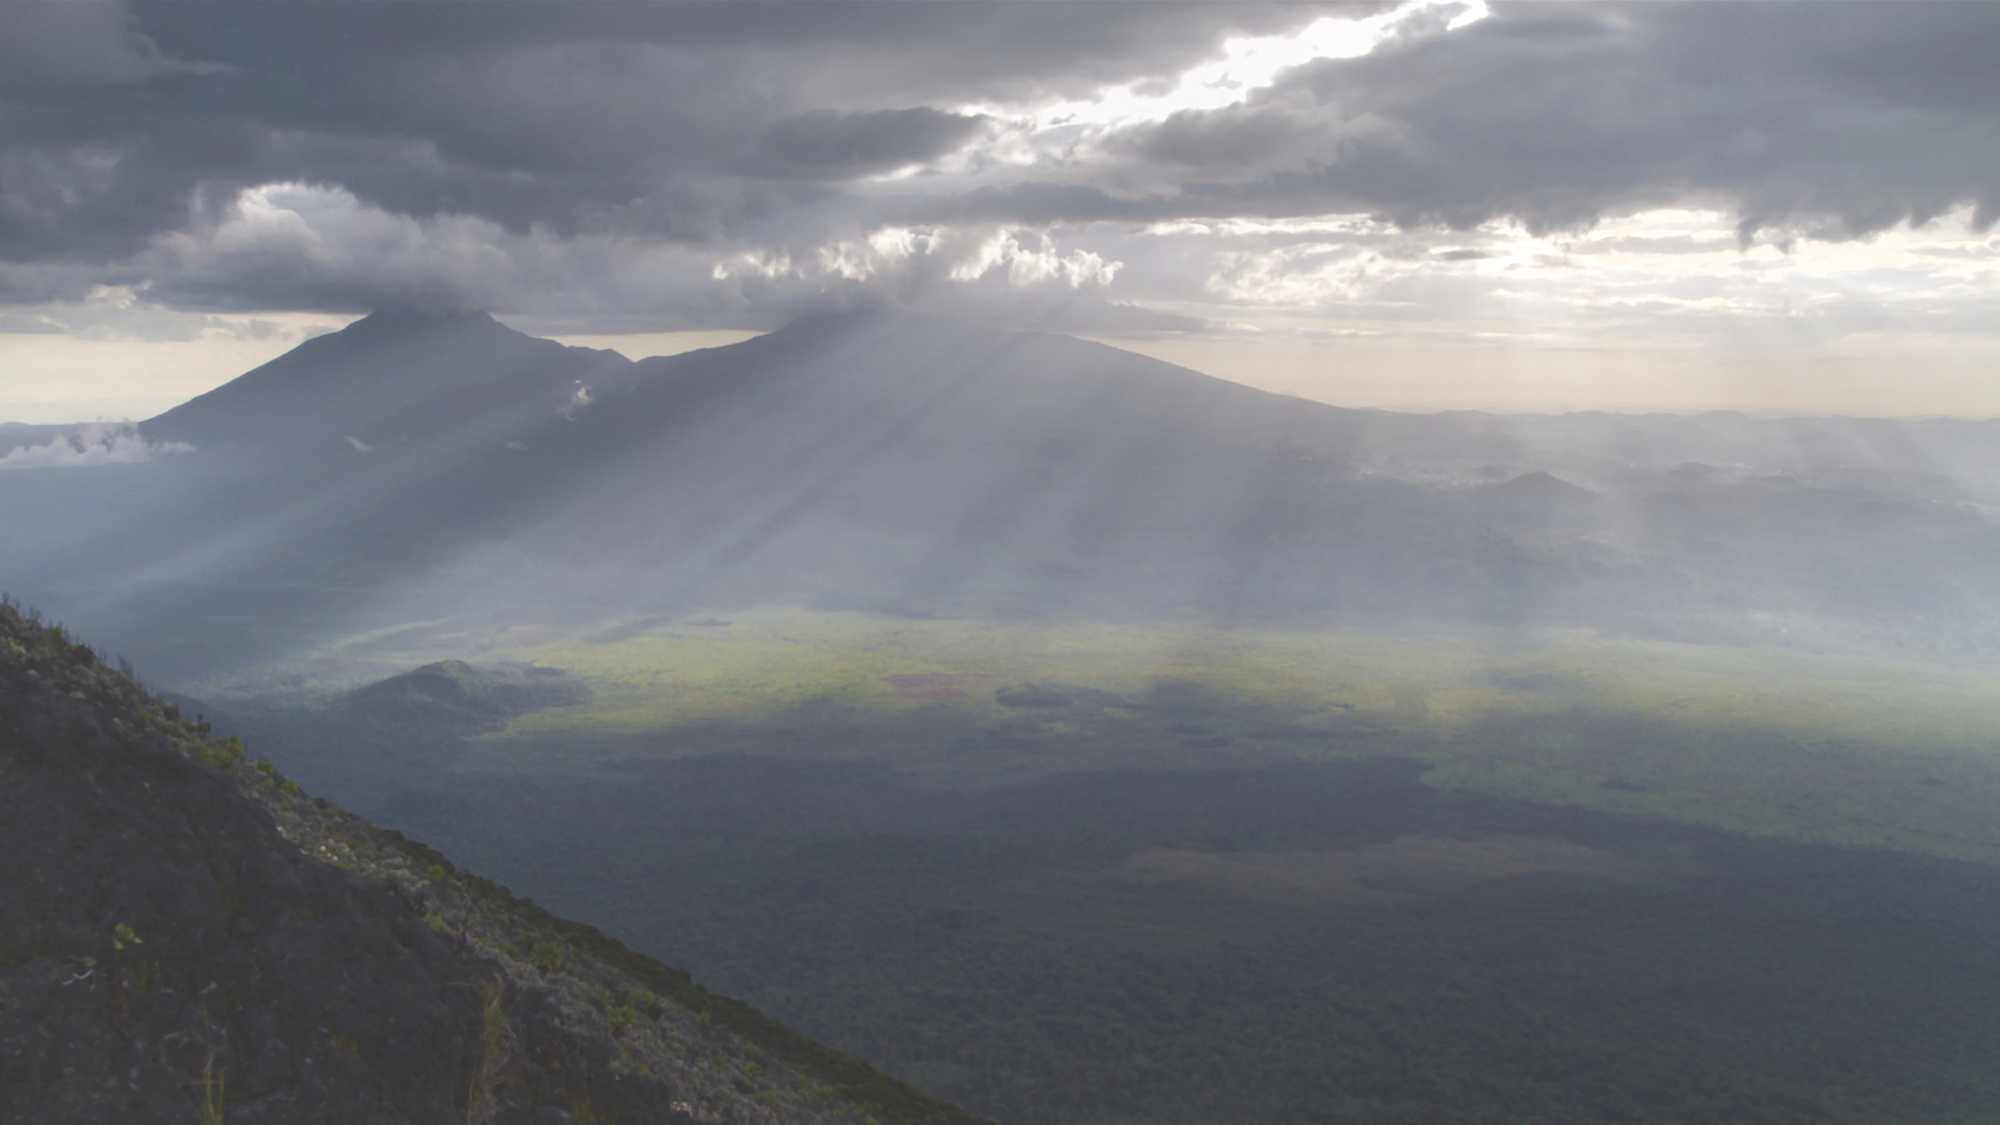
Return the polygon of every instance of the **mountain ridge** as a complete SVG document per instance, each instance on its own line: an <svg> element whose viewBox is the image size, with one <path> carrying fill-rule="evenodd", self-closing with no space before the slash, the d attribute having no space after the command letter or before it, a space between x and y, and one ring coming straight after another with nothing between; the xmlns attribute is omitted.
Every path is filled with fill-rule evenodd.
<svg viewBox="0 0 2000 1125"><path fill-rule="evenodd" d="M972 1122L976 1120L816 1044L585 926L563 921L452 865L441 854L306 795L275 770L158 701L64 632L0 602L0 770L6 777L0 840L10 858L0 877L0 1118L58 1125L89 1122L472 1122L531 1125L559 1122Z"/></svg>
<svg viewBox="0 0 2000 1125"><path fill-rule="evenodd" d="M142 426L147 436L197 449L123 472L17 474L0 493L0 515L45 536L0 545L0 567L20 590L157 666L241 658L421 616L517 614L596 627L762 603L1008 618L1062 613L1097 618L1519 628L1527 620L1652 632L1696 618L1728 630L1833 617L1839 629L1879 630L1915 605L1989 647L2000 594L1968 560L1996 550L2000 445L1978 426L1684 417L1409 415L1356 411L1273 394L1088 341L879 312L810 319L734 345L636 361L528 337L482 315L378 314L311 343ZM1754 483L1783 476L1800 487L1777 491Z"/></svg>
<svg viewBox="0 0 2000 1125"><path fill-rule="evenodd" d="M453 421L507 408L510 401L541 398L555 411L578 380L611 376L631 364L617 353L569 347L515 331L484 313L414 309L377 311L336 331L311 338L281 356L139 424L139 431L151 442L187 442L201 449L288 444L295 452L333 446L330 438L375 436L379 441L449 428Z"/></svg>

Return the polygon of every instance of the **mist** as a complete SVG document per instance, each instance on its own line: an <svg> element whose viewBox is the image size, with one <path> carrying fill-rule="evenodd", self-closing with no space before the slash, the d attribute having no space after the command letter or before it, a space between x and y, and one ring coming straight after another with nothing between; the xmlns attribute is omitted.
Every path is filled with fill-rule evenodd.
<svg viewBox="0 0 2000 1125"><path fill-rule="evenodd" d="M999 324L874 312L814 319L746 343L639 362L535 340L471 314L374 316L140 428L56 437L9 452L7 499L37 534L10 542L10 572L25 590L76 591L56 601L124 648L144 653L162 640L115 603L158 605L157 589L176 589L177 630L206 634L198 606L256 590L297 601L298 644L340 637L419 606L483 619L517 613L587 630L767 603L1004 621L1062 619L1532 634L1538 628L1587 628L1622 635L1991 655L1998 574L1991 563L2000 459L1993 423L1945 420L1775 419L1736 415L1414 415L1344 410L1252 390L1095 344ZM38 466L150 460L143 477L92 482Z"/></svg>

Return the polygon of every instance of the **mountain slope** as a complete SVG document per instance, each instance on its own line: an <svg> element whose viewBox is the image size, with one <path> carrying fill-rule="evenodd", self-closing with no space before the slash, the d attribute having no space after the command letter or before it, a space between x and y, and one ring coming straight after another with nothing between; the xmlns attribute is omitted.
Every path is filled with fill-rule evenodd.
<svg viewBox="0 0 2000 1125"><path fill-rule="evenodd" d="M456 659L428 664L355 689L340 697L335 705L343 717L384 730L459 733L500 727L511 718L543 708L583 703L591 694L583 681L556 669L522 665L471 665Z"/></svg>
<svg viewBox="0 0 2000 1125"><path fill-rule="evenodd" d="M616 378L631 364L615 353L573 348L518 333L479 313L410 309L379 312L332 333L308 340L288 353L142 424L141 433L154 442L185 442L207 451L280 450L294 458L369 452L416 442L432 444L461 440L460 428L493 428L506 419L539 410L555 414L573 397L579 385Z"/></svg>
<svg viewBox="0 0 2000 1125"><path fill-rule="evenodd" d="M1395 416L1284 398L1079 339L890 315L815 318L742 344L633 363L524 336L480 315L378 312L143 425L149 438L199 447L148 466L15 474L0 483L0 517L35 534L0 541L0 569L18 589L171 676L252 661L345 633L447 615L585 626L769 602L918 614L1516 628L1538 622L1629 630L1830 627L1980 648L2000 643L1999 425L1692 416Z"/></svg>
<svg viewBox="0 0 2000 1125"><path fill-rule="evenodd" d="M449 864L437 853L305 796L272 770L243 761L240 743L213 740L63 634L5 605L0 617L0 881L0 1120L29 1122L553 1122L957 1122L971 1119L807 1041L586 927L564 922Z"/></svg>

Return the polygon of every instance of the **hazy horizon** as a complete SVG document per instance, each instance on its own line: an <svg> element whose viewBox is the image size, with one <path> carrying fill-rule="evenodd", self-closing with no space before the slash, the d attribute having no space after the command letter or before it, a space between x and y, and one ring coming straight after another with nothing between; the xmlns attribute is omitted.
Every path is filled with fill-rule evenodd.
<svg viewBox="0 0 2000 1125"><path fill-rule="evenodd" d="M1413 413L1473 412L1503 414L1732 412L1758 417L1953 418L1982 421L2000 418L2000 384L1966 386L1969 377L1937 374L1928 396L1888 384L1888 367L1861 360L1747 384L1710 371L1690 373L1676 383L1664 376L1671 359L1611 359L1648 378L1603 379L1603 353L1585 350L1534 355L1535 371L1523 370L1529 358L1516 354L1488 358L1484 366L1469 371L1447 351L1422 367L1392 368L1378 352L1362 370L1320 371L1320 363L1351 360L1300 341L1242 341L1188 336L1139 338L1083 333L1084 338L1252 387L1339 407ZM27 364L78 373L109 367L118 373L83 380L93 397L65 397L15 381L0 389L0 424L67 425L142 421L216 388L313 337L359 319L358 315L246 339L145 342L77 339L32 340L50 353L44 358L29 354ZM545 337L569 346L613 350L634 361L743 342L763 332L725 329L639 333L553 333ZM160 366L140 379L127 373L125 365L151 362ZM20 355L15 341L0 338L0 363Z"/></svg>

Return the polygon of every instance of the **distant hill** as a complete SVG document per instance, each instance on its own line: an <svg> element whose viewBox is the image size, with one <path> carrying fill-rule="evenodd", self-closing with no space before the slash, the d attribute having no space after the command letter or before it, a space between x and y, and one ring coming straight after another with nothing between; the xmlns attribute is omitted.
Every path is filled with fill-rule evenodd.
<svg viewBox="0 0 2000 1125"><path fill-rule="evenodd" d="M142 424L140 430L152 442L186 442L213 453L268 449L293 460L376 451L398 452L409 444L446 445L507 433L532 413L558 414L582 384L616 377L631 365L617 353L571 348L512 331L483 313L391 309L357 321L339 331L310 339L286 354Z"/></svg>
<svg viewBox="0 0 2000 1125"><path fill-rule="evenodd" d="M1570 505L1589 502L1594 494L1591 490L1576 485L1543 471L1536 471L1515 477L1502 483L1486 486L1481 490L1486 496L1506 501L1531 504Z"/></svg>
<svg viewBox="0 0 2000 1125"><path fill-rule="evenodd" d="M584 702L590 694L586 685L563 670L522 665L473 665L457 659L432 663L358 688L342 696L337 704L343 718L383 726L430 731L464 732L500 725L510 718L540 709Z"/></svg>
<svg viewBox="0 0 2000 1125"><path fill-rule="evenodd" d="M141 426L147 439L196 447L148 465L9 474L0 484L0 520L35 531L0 542L0 574L154 668L176 674L289 650L333 635L440 615L577 624L657 619L768 601L905 614L1517 627L1540 622L1640 631L1824 629L1981 651L2000 643L2000 423L1690 416L1399 414L1347 410L1270 394L1079 339L883 314L816 318L740 344L640 362L526 337L480 314L386 311L355 322Z"/></svg>
<svg viewBox="0 0 2000 1125"><path fill-rule="evenodd" d="M37 624L6 603L0 615L0 879L0 1120L56 1125L108 1122L352 1123L739 1122L971 1122L971 1118L802 1038L587 927L556 919L422 846L310 797L232 740L219 740L111 669L62 630Z"/></svg>

